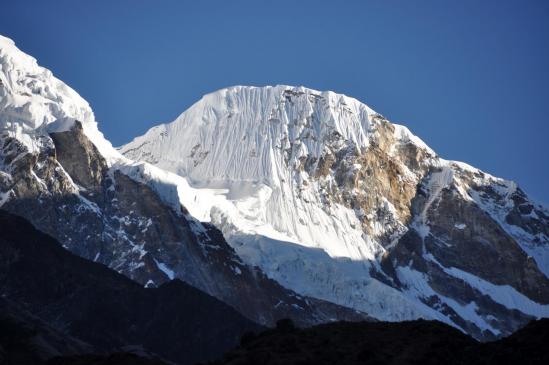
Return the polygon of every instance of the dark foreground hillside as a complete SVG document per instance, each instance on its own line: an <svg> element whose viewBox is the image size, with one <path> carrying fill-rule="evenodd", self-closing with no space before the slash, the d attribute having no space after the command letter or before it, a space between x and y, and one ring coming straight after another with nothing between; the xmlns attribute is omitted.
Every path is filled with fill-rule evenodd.
<svg viewBox="0 0 549 365"><path fill-rule="evenodd" d="M397 323L373 322L354 323L340 322L303 329L294 329L290 322L280 322L277 329L266 331L258 335L246 334L238 348L226 354L222 360L209 363L209 365L286 364L442 364L549 364L549 319L534 321L510 337L495 342L482 344L441 323L432 321L414 321ZM37 352L60 345L58 336L47 328L39 327L33 332L28 330L28 326L7 328L5 321L0 321L0 344L11 358L10 364L79 365L161 365L167 363L152 354L119 353L109 354L75 354L55 357L46 362L37 359ZM74 343L75 339L68 339L65 344L68 350L83 345ZM10 336L4 336L9 329Z"/></svg>
<svg viewBox="0 0 549 365"><path fill-rule="evenodd" d="M240 346L225 355L223 359L209 365L240 365L255 364L276 365L339 364L343 365L366 364L445 364L549 364L549 318L533 322L509 337L492 343L480 343L453 328L439 322L422 320L396 323L379 322L375 323L362 322L358 323L343 322L321 325L306 329L295 329L290 322L279 322L278 327L256 336L248 335L244 337Z"/></svg>
<svg viewBox="0 0 549 365"><path fill-rule="evenodd" d="M147 289L101 264L94 263L71 254L52 238L38 231L26 220L0 210L0 364L30 364L59 355L72 355L86 353L110 353L130 350L139 353L154 353L157 357L167 359L181 364L192 364L198 361L215 359L237 344L242 334L248 331L260 331L262 327L245 318L231 307L211 296L178 280L172 281L154 289Z"/></svg>

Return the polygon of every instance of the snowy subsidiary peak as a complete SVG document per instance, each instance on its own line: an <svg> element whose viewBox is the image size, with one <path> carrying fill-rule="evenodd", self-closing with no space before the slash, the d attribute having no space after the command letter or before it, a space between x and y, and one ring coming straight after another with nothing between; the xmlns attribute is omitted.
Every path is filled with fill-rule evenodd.
<svg viewBox="0 0 549 365"><path fill-rule="evenodd" d="M94 114L88 103L75 91L57 78L50 71L38 65L36 59L19 50L11 39L0 36L0 134L15 138L24 144L30 152L40 149L36 141L50 133L67 131L71 129L75 121L80 121L85 132L110 163L122 158L98 129Z"/></svg>
<svg viewBox="0 0 549 365"><path fill-rule="evenodd" d="M176 185L172 185L170 174L142 162L135 163L122 156L103 135L99 130L94 114L88 103L78 93L54 76L51 71L38 65L37 60L18 49L12 40L0 35L0 136L17 140L29 153L35 153L51 145L50 133L66 132L73 128L77 120L81 124L84 133L99 151L108 164L138 180L147 179L168 203L178 210L180 205ZM0 207L4 201L0 198Z"/></svg>
<svg viewBox="0 0 549 365"><path fill-rule="evenodd" d="M82 127L83 132L98 150L108 165L138 181L145 182L158 192L165 202L178 211L180 207L178 192L178 183L179 177L142 162L133 162L119 153L99 130L94 114L89 104L77 92L55 77L50 70L38 65L37 60L17 48L13 40L0 35L0 136L17 140L26 149L25 153L36 153L51 146L50 134L70 131L77 121ZM0 206L5 201L0 194Z"/></svg>
<svg viewBox="0 0 549 365"><path fill-rule="evenodd" d="M0 78L2 85L2 112L3 116L2 127L7 130L16 129L29 133L34 130L48 129L53 130L63 130L69 128L64 122L69 119L76 119L86 124L95 122L93 113L87 102L78 95L75 91L53 76L50 71L38 65L36 59L20 51L10 39L0 36L0 63L1 69Z"/></svg>

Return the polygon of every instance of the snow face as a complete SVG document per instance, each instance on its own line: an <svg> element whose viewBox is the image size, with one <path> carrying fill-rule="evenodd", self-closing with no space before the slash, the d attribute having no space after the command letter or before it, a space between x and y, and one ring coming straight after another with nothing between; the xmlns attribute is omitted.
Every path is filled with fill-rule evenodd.
<svg viewBox="0 0 549 365"><path fill-rule="evenodd" d="M356 212L338 204L328 207L319 204L321 191L314 181L305 189L303 181L310 178L305 171L296 172L304 157L320 159L325 151L327 141L336 134L359 150L366 148L370 142L369 136L374 128L372 117L378 114L355 99L329 92L321 92L301 87L280 86L259 88L237 86L207 95L171 123L152 128L149 132L121 148L121 152L132 159L146 161L186 178L191 186L205 191L205 198L182 198L185 206L199 219L210 221L210 210L215 205L229 213L238 231L251 231L271 238L323 249L332 257L346 257L357 260L372 259L384 249L363 234ZM424 144L403 127L399 127L397 135L404 140ZM194 203L198 199L202 204Z"/></svg>
<svg viewBox="0 0 549 365"><path fill-rule="evenodd" d="M453 180L453 170L445 165L441 170L442 171L433 172L428 180L427 189L429 192L428 199L421 213L420 218L422 223L425 224L426 222L426 214L429 209L433 203L435 201L439 198L440 194L443 189L448 187Z"/></svg>
<svg viewBox="0 0 549 365"><path fill-rule="evenodd" d="M288 175L282 152L271 156L274 149L282 150L289 148L291 143L301 140L300 151L289 157L294 164L305 152L319 157L324 147L324 140L318 138L336 131L360 146L366 146L368 142L369 116L374 112L354 99L328 92L321 93L309 89L281 86L260 88L239 86L209 94L176 119L173 123L156 127L124 148L123 152L137 148L144 142L156 156L164 156L156 165L189 178L193 184L209 187L233 181L245 181L257 183L278 181ZM284 95L291 96L294 92L308 96L297 99L298 105L287 100ZM316 118L313 129L306 127L312 120L306 118Z"/></svg>

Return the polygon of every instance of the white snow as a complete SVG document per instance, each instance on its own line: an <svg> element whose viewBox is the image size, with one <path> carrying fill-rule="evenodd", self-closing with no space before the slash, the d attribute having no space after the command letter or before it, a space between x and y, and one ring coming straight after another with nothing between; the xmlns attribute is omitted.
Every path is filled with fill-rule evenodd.
<svg viewBox="0 0 549 365"><path fill-rule="evenodd" d="M5 203L7 202L10 196L10 191L6 192L0 192L0 207Z"/></svg>
<svg viewBox="0 0 549 365"><path fill-rule="evenodd" d="M420 300L432 297L436 297L443 303L450 307L461 317L472 322L478 327L483 330L488 330L497 335L501 332L492 327L485 317L477 313L478 305L474 302L470 302L466 304L461 304L454 300L438 293L433 290L428 283L428 279L426 275L409 267L397 267L397 273L400 281L407 286L406 293L410 296ZM424 305L423 310L433 318L441 321L458 328L464 332L466 331L441 313L430 307Z"/></svg>
<svg viewBox="0 0 549 365"><path fill-rule="evenodd" d="M438 199L442 190L448 187L452 183L453 179L453 170L447 166L443 166L440 171L432 172L428 182L427 188L430 194L426 203L421 213L421 220L424 225L427 221L426 213L434 202Z"/></svg>
<svg viewBox="0 0 549 365"><path fill-rule="evenodd" d="M20 51L10 39L0 36L0 78L2 87L0 87L0 132L19 139L31 151L37 151L36 136L45 134L49 131L61 131L69 129L76 118L85 124L95 123L93 113L87 102L83 99L73 90L52 75L50 71L39 66L34 58Z"/></svg>
<svg viewBox="0 0 549 365"><path fill-rule="evenodd" d="M158 268L167 275L170 280L173 280L175 277L175 272L168 267L165 263L157 261L155 258L154 260Z"/></svg>
<svg viewBox="0 0 549 365"><path fill-rule="evenodd" d="M537 317L549 317L549 305L542 305L531 300L509 285L496 285L464 271L453 267L451 268L443 268L443 270L451 275L462 279L475 288L491 297L494 301L501 304L510 309L517 309L524 313Z"/></svg>

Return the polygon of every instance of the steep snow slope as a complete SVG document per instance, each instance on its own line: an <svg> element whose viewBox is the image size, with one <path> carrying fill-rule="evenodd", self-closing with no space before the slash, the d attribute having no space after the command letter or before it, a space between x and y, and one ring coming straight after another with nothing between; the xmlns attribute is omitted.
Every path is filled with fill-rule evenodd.
<svg viewBox="0 0 549 365"><path fill-rule="evenodd" d="M281 317L290 317L304 325L327 321L341 316L348 319L364 319L365 315L333 304L298 295L266 277L260 269L247 266L226 242L220 232L210 224L203 224L187 212L179 196L188 186L183 178L143 162L133 162L116 151L98 130L93 113L88 104L73 90L37 64L36 60L20 51L11 40L0 36L0 208L25 217L39 229L56 238L66 248L87 259L100 262L147 286L157 286L174 278L179 278L237 308L240 312L259 323L272 324Z"/></svg>
<svg viewBox="0 0 549 365"><path fill-rule="evenodd" d="M304 187L311 179L303 164L304 158L317 159L311 163L318 166L327 147L326 143L331 139L342 148L366 149L369 145L369 136L377 126L369 121L376 114L366 106L353 99L330 92L321 93L306 89L279 86L262 88L237 87L209 94L183 114L173 123L156 127L121 149L125 155L152 163L161 168L187 178L193 187L208 189L212 195L220 195L232 202L247 224L252 223L284 234L278 238L326 250L332 257L346 257L357 260L372 259L384 250L377 242L364 237L355 213L340 205L334 205L332 213L317 205L321 198L319 189L308 189ZM211 220L208 203L192 205L193 200L189 199L186 205L198 219ZM430 151L420 140L414 137L403 127L399 126L395 132L404 140L412 140ZM300 98L291 98L296 95L307 95ZM327 176L328 184L333 177Z"/></svg>
<svg viewBox="0 0 549 365"><path fill-rule="evenodd" d="M549 215L546 209L530 201L514 183L493 177L462 163L443 160L405 127L392 124L356 99L337 94L290 86L260 87L237 86L206 95L171 123L157 126L119 149L125 156L150 163L184 177L189 182L179 185L181 201L195 218L215 224L245 262L261 267L269 276L298 292L362 310L386 321L426 317L445 321L479 337L488 337L510 332L530 316L549 316L549 282L547 278L548 227Z"/></svg>

